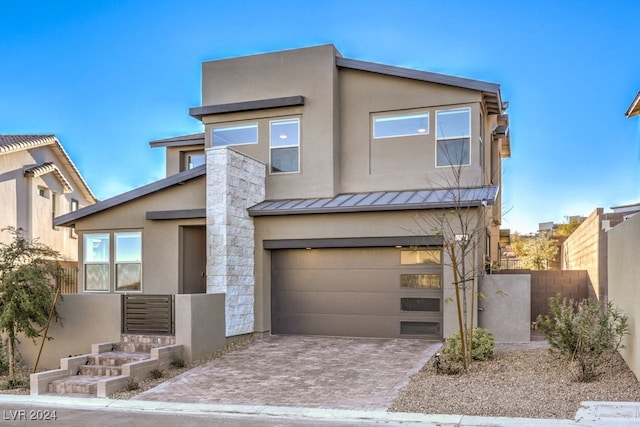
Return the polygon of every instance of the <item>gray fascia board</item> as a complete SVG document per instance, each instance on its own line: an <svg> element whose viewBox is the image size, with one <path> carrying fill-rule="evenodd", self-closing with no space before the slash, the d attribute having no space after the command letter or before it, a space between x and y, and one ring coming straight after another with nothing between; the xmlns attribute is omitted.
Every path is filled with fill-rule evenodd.
<svg viewBox="0 0 640 427"><path fill-rule="evenodd" d="M195 145L204 145L205 136L204 132L201 133L181 136L179 137L168 138L159 140L150 141L149 144L151 148L160 147L173 147Z"/></svg>
<svg viewBox="0 0 640 427"><path fill-rule="evenodd" d="M148 184L86 207L54 218L53 223L56 226L69 226L73 224L78 220L91 215L136 199L190 180L202 176L206 175L206 165L202 165L197 167Z"/></svg>
<svg viewBox="0 0 640 427"><path fill-rule="evenodd" d="M296 106L300 106L304 105L305 99L303 95L297 95L288 97L274 98L240 102L235 103L219 104L197 107L193 107L189 109L189 115L201 121L203 116L228 113L250 111Z"/></svg>
<svg viewBox="0 0 640 427"><path fill-rule="evenodd" d="M443 242L442 236L430 236L406 236L384 237L344 238L310 239L299 239L263 240L263 248L267 250L290 249L300 249L339 248L373 247L420 246L442 246Z"/></svg>
<svg viewBox="0 0 640 427"><path fill-rule="evenodd" d="M500 85L495 83L430 72L393 66L389 65L370 62L340 57L336 57L336 65L339 67L371 72L423 81L470 89L498 94L500 90Z"/></svg>
<svg viewBox="0 0 640 427"><path fill-rule="evenodd" d="M150 211L146 212L146 220L165 220L188 219L193 219L206 218L206 209L184 209L182 210L158 211Z"/></svg>

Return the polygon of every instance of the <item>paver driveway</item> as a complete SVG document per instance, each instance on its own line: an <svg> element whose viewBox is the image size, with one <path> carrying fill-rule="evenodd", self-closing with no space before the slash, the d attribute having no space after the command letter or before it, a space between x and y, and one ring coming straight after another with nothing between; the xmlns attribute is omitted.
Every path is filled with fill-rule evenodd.
<svg viewBox="0 0 640 427"><path fill-rule="evenodd" d="M366 410L386 410L399 391L408 383L410 376L419 370L438 349L441 344L423 340L315 337L303 336L270 336L191 370L137 396L136 399L190 403L205 403L239 405L295 406L299 407Z"/></svg>

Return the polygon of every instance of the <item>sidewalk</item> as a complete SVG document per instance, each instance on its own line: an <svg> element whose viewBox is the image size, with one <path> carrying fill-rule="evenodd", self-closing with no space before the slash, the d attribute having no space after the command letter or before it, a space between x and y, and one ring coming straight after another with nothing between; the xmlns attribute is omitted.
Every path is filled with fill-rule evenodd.
<svg viewBox="0 0 640 427"><path fill-rule="evenodd" d="M146 413L241 415L260 417L275 417L291 419L292 423L296 421L322 421L376 423L433 426L458 426L462 427L479 426L529 426L533 427L554 426L640 426L640 402L583 402L583 406L578 412L575 419L545 419L467 416L463 415L447 415L403 413L390 413L383 411L365 411L329 409L239 405L227 405L126 400L118 400L87 398L74 398L53 396L0 395L0 404L11 405L27 404L40 406L61 411L65 408L87 410L102 410Z"/></svg>

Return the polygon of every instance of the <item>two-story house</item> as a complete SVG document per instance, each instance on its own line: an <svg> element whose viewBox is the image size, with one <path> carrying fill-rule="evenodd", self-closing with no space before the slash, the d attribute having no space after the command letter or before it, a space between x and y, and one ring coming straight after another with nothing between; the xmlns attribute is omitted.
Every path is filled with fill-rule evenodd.
<svg viewBox="0 0 640 427"><path fill-rule="evenodd" d="M64 260L76 261L78 253L78 237L73 229L54 225L53 218L95 203L97 200L58 140L54 135L0 135L0 200L2 200L0 211L0 228L11 227L24 230L25 237L38 240L59 252ZM9 243L13 236L4 231L0 236L0 242Z"/></svg>
<svg viewBox="0 0 640 427"><path fill-rule="evenodd" d="M457 331L455 304L446 302L453 296L452 276L442 231L432 226L440 214L454 206L465 206L469 220L477 223L482 230L474 260L466 260L480 270L487 259L497 260L501 217L501 159L511 156L506 107L498 84L344 58L332 44L208 62L202 68L202 105L190 109L190 115L203 123L204 133L150 142L152 147L166 148L167 178L55 219L56 225L73 226L80 237L81 282L85 293L130 293L151 294L214 293L225 294L226 336L258 332L350 336L443 338Z"/></svg>

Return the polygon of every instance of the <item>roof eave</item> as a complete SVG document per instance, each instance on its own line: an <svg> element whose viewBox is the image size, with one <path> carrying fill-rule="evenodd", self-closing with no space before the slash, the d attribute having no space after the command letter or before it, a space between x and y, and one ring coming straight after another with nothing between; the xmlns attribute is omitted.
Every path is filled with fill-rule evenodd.
<svg viewBox="0 0 640 427"><path fill-rule="evenodd" d="M626 117L628 118L640 115L640 92L638 92L638 93L629 107L625 114Z"/></svg>

